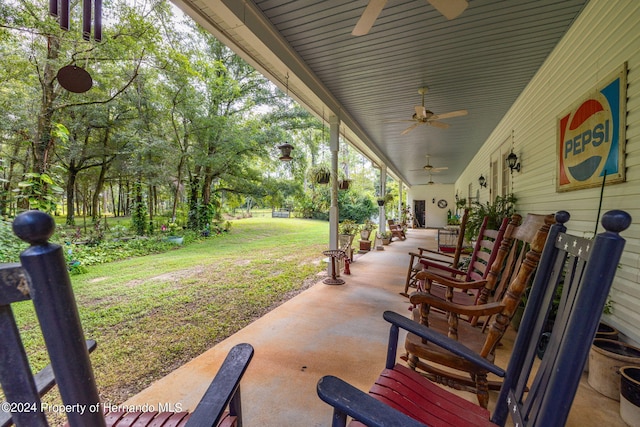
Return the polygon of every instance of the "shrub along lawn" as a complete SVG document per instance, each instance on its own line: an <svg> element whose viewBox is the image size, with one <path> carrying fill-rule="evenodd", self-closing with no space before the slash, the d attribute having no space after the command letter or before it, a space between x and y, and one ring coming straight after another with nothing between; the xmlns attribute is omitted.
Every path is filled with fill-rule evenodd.
<svg viewBox="0 0 640 427"><path fill-rule="evenodd" d="M104 402L119 404L160 378L206 350L301 290L319 280L317 274L326 269L322 261L322 251L328 247L328 222L292 219L252 218L234 221L229 233L164 253L93 266L87 274L71 276L86 337L96 339L98 347L91 357L99 389ZM48 364L30 302L18 303L15 311L28 346L27 351L36 370Z"/></svg>

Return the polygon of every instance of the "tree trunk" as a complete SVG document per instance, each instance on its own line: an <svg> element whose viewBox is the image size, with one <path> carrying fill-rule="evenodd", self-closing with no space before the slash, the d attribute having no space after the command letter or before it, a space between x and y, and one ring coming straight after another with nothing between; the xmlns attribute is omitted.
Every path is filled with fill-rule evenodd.
<svg viewBox="0 0 640 427"><path fill-rule="evenodd" d="M185 159L185 155L182 155L178 164L177 177L175 185L174 199L173 202L171 218L172 222L175 222L177 213L177 209L179 197L182 178L182 172L184 164Z"/></svg>
<svg viewBox="0 0 640 427"><path fill-rule="evenodd" d="M75 167L75 163L72 161L68 168L68 175L66 189L67 197L66 206L67 210L66 225L75 226L75 192L77 175L79 170Z"/></svg>
<svg viewBox="0 0 640 427"><path fill-rule="evenodd" d="M47 60L44 64L42 80L42 102L38 116L38 120L36 133L33 143L33 150L34 169L40 173L47 173L49 166L49 161L50 155L54 148L54 142L51 135L52 127L53 105L57 95L54 90L54 82L58 71L53 67L59 56L60 43L58 38L52 34L47 37Z"/></svg>
<svg viewBox="0 0 640 427"><path fill-rule="evenodd" d="M2 185L2 190L0 200L0 216L6 216L10 213L11 201L11 183L13 179L14 171L18 154L19 154L20 144L16 143L13 146L13 150L10 159L8 171L6 176L4 177L6 180Z"/></svg>

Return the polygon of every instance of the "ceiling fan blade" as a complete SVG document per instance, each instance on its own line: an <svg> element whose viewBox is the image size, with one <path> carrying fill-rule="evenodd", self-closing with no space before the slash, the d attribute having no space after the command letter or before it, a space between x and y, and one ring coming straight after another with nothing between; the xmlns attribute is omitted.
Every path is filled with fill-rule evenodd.
<svg viewBox="0 0 640 427"><path fill-rule="evenodd" d="M468 110L457 110L459 111L454 111L446 113L434 115L434 119L444 119L456 117L464 116L468 114Z"/></svg>
<svg viewBox="0 0 640 427"><path fill-rule="evenodd" d="M413 125L406 129L402 132L401 131L401 135L405 135L412 131L414 129L421 124L424 124L420 122L414 124Z"/></svg>
<svg viewBox="0 0 640 427"><path fill-rule="evenodd" d="M384 123L414 123L417 121L415 120L385 120Z"/></svg>
<svg viewBox="0 0 640 427"><path fill-rule="evenodd" d="M370 0L367 6L363 12L352 32L352 35L357 36L365 35L369 32L377 18L386 4L387 0Z"/></svg>
<svg viewBox="0 0 640 427"><path fill-rule="evenodd" d="M457 17L464 12L468 6L468 2L465 0L427 0L431 5L449 20L453 19Z"/></svg>
<svg viewBox="0 0 640 427"><path fill-rule="evenodd" d="M415 111L416 115L418 118L422 118L426 117L426 110L424 106L415 106Z"/></svg>
<svg viewBox="0 0 640 427"><path fill-rule="evenodd" d="M444 170L448 170L448 167L435 167L431 169L431 173L432 172L436 173Z"/></svg>
<svg viewBox="0 0 640 427"><path fill-rule="evenodd" d="M450 125L446 123L433 120L434 121L432 121L427 122L432 126L444 129L446 129L450 127Z"/></svg>

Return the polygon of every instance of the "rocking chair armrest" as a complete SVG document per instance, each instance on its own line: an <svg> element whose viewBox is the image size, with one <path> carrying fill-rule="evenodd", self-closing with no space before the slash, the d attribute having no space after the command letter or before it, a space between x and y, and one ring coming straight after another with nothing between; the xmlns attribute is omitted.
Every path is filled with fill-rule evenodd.
<svg viewBox="0 0 640 427"><path fill-rule="evenodd" d="M449 265L444 264L436 259L423 257L418 261L423 265L423 269L427 270L432 269L441 270L448 274L452 276L466 276L467 272L454 268Z"/></svg>
<svg viewBox="0 0 640 427"><path fill-rule="evenodd" d="M419 247L417 248L420 254L422 254L425 252L446 256L453 258L453 255L452 255L428 248Z"/></svg>
<svg viewBox="0 0 640 427"><path fill-rule="evenodd" d="M410 297L410 302L413 304L427 304L433 307L447 312L474 317L494 315L500 313L504 307L500 302L494 302L485 304L471 305L462 305L451 302L425 292L415 292Z"/></svg>
<svg viewBox="0 0 640 427"><path fill-rule="evenodd" d="M229 351L222 365L213 379L203 397L191 415L186 425L188 427L216 426L221 418L228 405L229 405L231 414L240 416L239 412L240 408L239 390L240 382L254 354L254 349L250 344L242 343L235 346Z"/></svg>
<svg viewBox="0 0 640 427"><path fill-rule="evenodd" d="M483 288L487 282L486 280L470 281L469 282L458 279L455 277L445 276L439 273L427 270L423 270L416 274L416 279L421 280L428 280L449 287L463 290L478 289Z"/></svg>
<svg viewBox="0 0 640 427"><path fill-rule="evenodd" d="M438 265L449 266L452 264L453 258L446 254L442 254L434 253L434 255L425 254L421 254L413 252L408 252L411 257L411 264L414 264L414 260L420 261L424 260L426 262L431 264L435 266Z"/></svg>
<svg viewBox="0 0 640 427"><path fill-rule="evenodd" d="M460 357L475 364L479 367L501 377L505 377L505 370L491 363L474 351L465 346L461 342L456 341L437 331L392 311L384 311L383 318L387 321L400 328L408 331L438 346L443 348Z"/></svg>
<svg viewBox="0 0 640 427"><path fill-rule="evenodd" d="M48 391L52 389L56 382L51 363L35 374L33 376L37 392L42 398ZM0 427L7 427L13 425L12 416L10 412L0 412ZM96 349L97 345L95 340L90 339L86 341L86 346L89 353L91 353Z"/></svg>
<svg viewBox="0 0 640 427"><path fill-rule="evenodd" d="M425 425L414 419L381 402L337 377L328 375L321 378L317 385L317 393L321 400L334 407L333 426L345 426L347 415L371 427L399 426L410 427L425 427Z"/></svg>

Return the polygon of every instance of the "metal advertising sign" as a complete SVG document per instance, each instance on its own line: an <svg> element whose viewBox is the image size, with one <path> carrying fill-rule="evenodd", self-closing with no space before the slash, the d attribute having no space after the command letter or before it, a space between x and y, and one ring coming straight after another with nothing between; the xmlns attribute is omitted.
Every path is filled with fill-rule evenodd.
<svg viewBox="0 0 640 427"><path fill-rule="evenodd" d="M590 93L582 97L558 118L557 133L557 171L556 188L557 192L600 186L605 175L607 184L622 182L625 180L625 169L624 154L626 119L626 83L627 68L625 63L614 73L604 80Z"/></svg>

